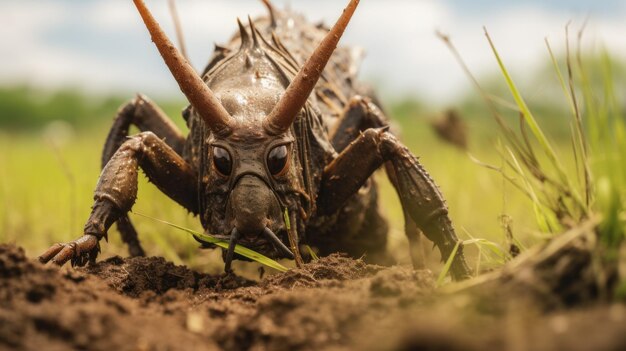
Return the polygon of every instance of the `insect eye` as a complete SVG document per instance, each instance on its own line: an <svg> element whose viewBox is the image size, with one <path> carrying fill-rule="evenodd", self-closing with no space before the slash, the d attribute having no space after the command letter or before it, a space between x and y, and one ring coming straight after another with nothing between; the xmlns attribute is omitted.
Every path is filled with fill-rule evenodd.
<svg viewBox="0 0 626 351"><path fill-rule="evenodd" d="M267 160L267 165L270 173L274 176L282 175L287 168L288 154L288 149L286 145L281 145L272 149L268 155Z"/></svg>
<svg viewBox="0 0 626 351"><path fill-rule="evenodd" d="M232 168L232 161L230 155L226 149L222 148L217 146L213 148L213 163L215 168L221 175L225 176L229 176L231 172Z"/></svg>

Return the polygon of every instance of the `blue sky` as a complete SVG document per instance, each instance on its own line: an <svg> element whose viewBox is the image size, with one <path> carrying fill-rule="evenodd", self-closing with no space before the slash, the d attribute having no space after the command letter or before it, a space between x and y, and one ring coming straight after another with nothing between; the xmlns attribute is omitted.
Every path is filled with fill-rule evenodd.
<svg viewBox="0 0 626 351"><path fill-rule="evenodd" d="M382 87L386 95L404 95L415 94L434 101L446 102L456 98L468 88L467 81L446 48L434 35L436 29L450 34L471 68L479 75L491 72L496 67L482 32L482 25L487 26L513 74L523 79L526 72L542 65L546 59L544 37L548 37L557 51L563 48L565 24L572 19L574 28L578 28L587 16L589 21L585 45L592 49L605 44L619 58L626 59L626 1L610 0L497 1L493 0L363 0L342 43L364 47L367 55L360 76ZM0 0L0 39L4 43L0 48L0 85L26 83L44 87L74 86L97 93L108 92L128 93L143 92L156 97L178 93L177 88L152 45L131 0ZM192 63L198 68L205 64L215 42L224 42L236 28L235 18L263 14L264 9L259 0L177 0ZM328 24L338 17L344 4L336 0L290 0L291 7L314 21L324 20ZM174 35L165 0L145 0L169 34ZM273 0L278 7L284 7L288 1Z"/></svg>

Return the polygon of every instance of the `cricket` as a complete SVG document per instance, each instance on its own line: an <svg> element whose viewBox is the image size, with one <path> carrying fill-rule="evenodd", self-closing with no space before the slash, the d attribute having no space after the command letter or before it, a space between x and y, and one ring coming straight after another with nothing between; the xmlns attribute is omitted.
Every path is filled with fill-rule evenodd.
<svg viewBox="0 0 626 351"><path fill-rule="evenodd" d="M567 1L502 2L327 0L316 2L272 0L158 0L54 2L12 0L0 3L1 37L6 41L0 73L0 350L486 350L625 350L626 305L626 66L621 5L583 0L575 4L594 13L583 18Z"/></svg>
<svg viewBox="0 0 626 351"><path fill-rule="evenodd" d="M158 25L142 1L136 0L135 4L165 62L191 104L184 117L191 131L185 139L151 101L140 97L122 108L106 141L102 158L104 167L95 192L95 202L82 237L72 242L54 245L39 257L42 262L83 264L96 259L100 242L115 221L132 255L144 254L127 214L136 199L138 166L161 191L199 217L206 231L230 242L225 254L225 270L229 272L237 242L273 258L288 257L301 261L298 246L305 242L319 248L323 256L335 252L366 253L372 257L385 257L386 222L377 211L376 189L369 177L383 165L402 199L410 243L418 241L421 230L438 247L445 261L459 242L449 217L445 200L433 180L411 152L388 131L387 118L350 72L355 70L349 47L337 50L337 45L358 5L358 0L351 1L335 25L328 32L303 21L288 27L289 15L281 17L268 3L269 17L240 25L239 35L231 45L216 52L201 76L196 74ZM467 278L471 273L458 246L451 272L456 279ZM141 126L142 133L126 140L130 124ZM289 218L294 230L288 231L283 215ZM354 223L353 228L340 228L344 222ZM305 59L296 57L296 52L307 55Z"/></svg>

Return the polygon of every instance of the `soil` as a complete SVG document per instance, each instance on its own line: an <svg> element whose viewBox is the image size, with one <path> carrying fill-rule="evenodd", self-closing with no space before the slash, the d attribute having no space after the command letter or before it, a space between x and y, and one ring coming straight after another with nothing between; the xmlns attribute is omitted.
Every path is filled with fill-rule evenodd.
<svg viewBox="0 0 626 351"><path fill-rule="evenodd" d="M626 308L620 304L599 304L576 308L545 310L540 304L513 293L495 294L490 298L462 293L444 294L436 289L432 274L428 270L415 271L406 267L379 267L338 255L326 257L285 273L270 276L258 282L231 275L216 276L195 272L183 266L177 266L160 258L111 258L86 268L75 269L46 266L26 257L22 249L9 245L0 245L0 349L25 350L59 350L78 349L101 350L445 350L626 350Z"/></svg>

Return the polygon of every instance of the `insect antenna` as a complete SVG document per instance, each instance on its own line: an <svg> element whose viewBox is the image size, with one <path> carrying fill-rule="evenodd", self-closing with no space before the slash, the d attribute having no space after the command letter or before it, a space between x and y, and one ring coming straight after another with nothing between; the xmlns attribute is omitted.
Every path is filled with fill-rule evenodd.
<svg viewBox="0 0 626 351"><path fill-rule="evenodd" d="M178 83L181 90L185 95L198 115L202 118L207 126L215 133L221 136L225 136L231 134L233 130L233 121L230 115L215 95L193 68L189 64L185 58L176 48L165 34L156 20L147 8L143 0L133 0L151 36L154 43L164 60L170 71Z"/></svg>
<svg viewBox="0 0 626 351"><path fill-rule="evenodd" d="M296 76L270 114L264 121L264 128L269 134L278 135L288 130L300 111L305 105L309 96L315 87L334 51L351 18L359 3L359 0L351 0L336 23L304 64Z"/></svg>

